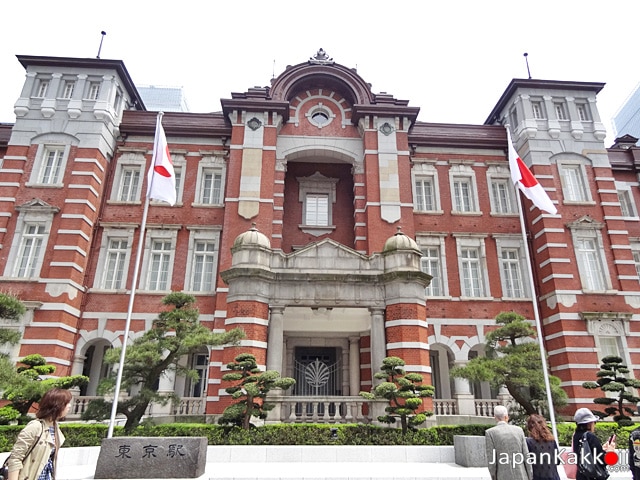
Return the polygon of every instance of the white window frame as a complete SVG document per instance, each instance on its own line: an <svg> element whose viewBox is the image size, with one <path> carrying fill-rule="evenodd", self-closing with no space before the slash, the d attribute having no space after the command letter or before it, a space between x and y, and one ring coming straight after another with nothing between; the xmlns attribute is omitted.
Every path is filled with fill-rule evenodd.
<svg viewBox="0 0 640 480"><path fill-rule="evenodd" d="M502 299L512 299L522 300L531 298L530 287L528 280L529 273L526 262L526 254L522 239L519 237L508 235L494 235L496 244L502 290ZM508 279L506 278L505 263L517 266L519 278L521 295L509 295L510 291ZM502 257L504 252L515 252L518 258L514 261L506 260Z"/></svg>
<svg viewBox="0 0 640 480"><path fill-rule="evenodd" d="M218 156L207 156L202 158L199 163L196 184L196 191L193 206L219 207L224 205L224 197L226 177L226 163L222 157ZM205 178L209 174L220 174L220 191L217 199L213 198L209 200L204 198Z"/></svg>
<svg viewBox="0 0 640 480"><path fill-rule="evenodd" d="M114 178L110 199L110 203L124 203L128 204L141 202L142 186L144 182L145 169L146 163L144 154L140 152L125 152L118 158ZM135 191L128 189L129 193L127 199L121 199L124 192L126 178L125 175L130 172L133 173L138 172L138 182L135 188Z"/></svg>
<svg viewBox="0 0 640 480"><path fill-rule="evenodd" d="M164 229L149 228L145 236L145 240L143 261L141 269L141 278L140 289L150 292L159 292L166 293L171 291L172 280L175 263L175 253L177 242L177 233L179 226L171 228L162 228ZM161 289L150 284L155 280L152 274L152 268L154 260L153 255L160 255L163 260L167 258L168 267L167 270L167 277L163 284L167 288ZM171 247L167 250L161 250L159 254L154 251L155 242L169 242Z"/></svg>
<svg viewBox="0 0 640 480"><path fill-rule="evenodd" d="M414 211L421 213L433 213L442 214L440 202L440 197L438 177L438 173L436 167L431 164L419 163L421 164L415 164L412 169L412 190L414 201ZM425 204L425 208L422 208L418 201L420 188L417 183L422 181L426 181L430 183L432 192L432 208L428 209L426 207L426 201Z"/></svg>
<svg viewBox="0 0 640 480"><path fill-rule="evenodd" d="M622 182L615 182L622 214L623 217L629 219L638 219L638 214L637 207L635 203L635 198L631 186Z"/></svg>
<svg viewBox="0 0 640 480"><path fill-rule="evenodd" d="M605 225L598 222L581 219L568 225L571 231L574 249L575 258L579 273L583 291L588 292L606 293L612 290L612 282L605 255L604 245L601 230ZM584 245L591 247L587 249L580 247ZM589 241L589 245L584 244Z"/></svg>
<svg viewBox="0 0 640 480"><path fill-rule="evenodd" d="M518 211L515 194L515 188L511 179L509 170L502 166L497 166L491 165L487 170L487 183L489 187L491 210L492 215L517 215ZM496 198L496 188L501 185L504 194L504 198ZM502 204L506 202L506 206Z"/></svg>
<svg viewBox="0 0 640 480"><path fill-rule="evenodd" d="M456 238L456 242L460 287L460 299L465 300L490 299L490 286L487 265L485 239L484 235L473 236L467 235L462 236L454 235ZM469 269L466 264L477 263L479 293L475 295L465 287L465 274ZM465 257L466 253L472 252L477 252L477 260L472 262L473 258Z"/></svg>
<svg viewBox="0 0 640 480"><path fill-rule="evenodd" d="M612 344L618 348L618 355L626 365L630 367L630 378L634 378L632 365L627 339L631 334L629 325L632 315L614 312L608 313L583 313L581 315L587 324L587 332L593 336L595 341L598 358L598 366L603 357L611 353L609 348ZM603 342L604 338L613 338L613 341Z"/></svg>
<svg viewBox="0 0 640 480"><path fill-rule="evenodd" d="M569 120L567 113L567 108L565 100L553 100L554 113L557 120L562 121Z"/></svg>
<svg viewBox="0 0 640 480"><path fill-rule="evenodd" d="M71 145L57 144L39 144L36 154L36 158L29 182L25 185L30 186L43 186L60 188L64 186L63 181ZM45 177L49 164L49 158L52 153L55 155L55 168L57 172L54 177L47 180Z"/></svg>
<svg viewBox="0 0 640 480"><path fill-rule="evenodd" d="M631 241L630 246L631 244L631 248L633 260L637 276L638 276L638 280L640 283L640 242L636 240L637 241Z"/></svg>
<svg viewBox="0 0 640 480"><path fill-rule="evenodd" d="M421 250L423 254L421 261L421 270L433 276L436 281L439 281L439 293L434 291L434 287L433 283L425 288L425 296L432 298L448 298L449 294L447 268L445 250L445 240L446 234L439 234L437 235L419 236L417 239ZM438 263L437 267L439 270L435 276L425 262L426 257L423 253L429 249L433 249L437 251L438 257Z"/></svg>
<svg viewBox="0 0 640 480"><path fill-rule="evenodd" d="M451 214L470 215L468 214L476 215L481 214L479 204L475 172L472 167L468 165L459 164L451 166L449 174L450 187L452 206ZM462 198L458 195L462 193L456 185L462 185L462 183L467 184L469 189L469 204L468 209L459 210Z"/></svg>
<svg viewBox="0 0 640 480"><path fill-rule="evenodd" d="M564 203L582 204L587 203L592 203L591 191L589 187L585 166L581 162L575 161L558 161L557 165L562 186ZM569 175L570 171L574 176Z"/></svg>
<svg viewBox="0 0 640 480"><path fill-rule="evenodd" d="M37 83L35 88L34 95L35 98L46 98L50 84L50 79L48 78L40 78Z"/></svg>
<svg viewBox="0 0 640 480"><path fill-rule="evenodd" d="M102 233L101 243L98 260L96 273L94 277L94 289L105 290L124 291L127 287L128 275L134 238L135 228L132 226L121 228L106 226ZM109 273L109 263L112 257L111 240L127 241L127 248L125 253L123 269L122 273L121 284L114 288L113 285L107 285L107 276Z"/></svg>
<svg viewBox="0 0 640 480"><path fill-rule="evenodd" d="M95 80L90 80L87 84L87 95L86 99L94 101L99 99L101 88L101 81Z"/></svg>
<svg viewBox="0 0 640 480"><path fill-rule="evenodd" d="M14 236L10 244L10 248L7 262L4 272L5 277L12 278L35 279L39 277L42 267L44 263L45 253L48 246L49 238L54 215L60 210L56 207L53 207L37 200L16 208L20 212L18 216ZM43 226L43 231L40 235L40 244L38 252L32 259L29 276L19 276L18 273L20 269L21 259L24 257L25 241L30 237L27 231L31 226Z"/></svg>
<svg viewBox="0 0 640 480"><path fill-rule="evenodd" d="M333 206L336 201L336 188L339 179L335 178L326 177L318 172L308 177L297 177L299 192L299 200L302 204L302 216L299 228L306 233L317 236L330 233L336 228L333 222ZM310 201L315 198L326 198L327 208L326 222L324 221L320 223L317 219L307 218L311 211Z"/></svg>
<svg viewBox="0 0 640 480"><path fill-rule="evenodd" d="M213 293L216 289L216 283L217 285L220 239L220 230L215 228L208 229L201 227L194 227L190 229L188 253L187 258L190 260L186 263L185 282L187 291L194 294L203 293ZM199 242L213 243L215 248L211 255L213 267L211 289L207 290L202 288L196 288L196 259L201 253L195 249Z"/></svg>
<svg viewBox="0 0 640 480"><path fill-rule="evenodd" d="M63 82L63 86L61 94L61 98L67 100L72 99L74 90L75 90L76 85L76 81L74 80L66 80Z"/></svg>
<svg viewBox="0 0 640 480"><path fill-rule="evenodd" d="M183 201L182 195L183 197L185 179L186 167L186 161L184 155L178 154L172 154L172 162L173 164L176 182L176 205L182 205Z"/></svg>
<svg viewBox="0 0 640 480"><path fill-rule="evenodd" d="M536 100L531 100L531 104L533 116L534 119L538 120L542 120L546 119L545 114L544 108L544 104L543 100L539 99L534 99Z"/></svg>
<svg viewBox="0 0 640 480"><path fill-rule="evenodd" d="M592 121L591 113L590 110L589 105L587 101L576 101L575 103L576 109L576 113L580 122L588 122Z"/></svg>

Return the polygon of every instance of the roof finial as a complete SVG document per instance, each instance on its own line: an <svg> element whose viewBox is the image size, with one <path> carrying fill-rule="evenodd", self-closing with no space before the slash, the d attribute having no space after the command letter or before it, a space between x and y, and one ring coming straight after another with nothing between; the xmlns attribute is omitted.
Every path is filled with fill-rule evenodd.
<svg viewBox="0 0 640 480"><path fill-rule="evenodd" d="M309 58L309 63L318 64L332 64L334 63L333 58L329 57L329 56L325 51L323 48L320 48L314 57Z"/></svg>

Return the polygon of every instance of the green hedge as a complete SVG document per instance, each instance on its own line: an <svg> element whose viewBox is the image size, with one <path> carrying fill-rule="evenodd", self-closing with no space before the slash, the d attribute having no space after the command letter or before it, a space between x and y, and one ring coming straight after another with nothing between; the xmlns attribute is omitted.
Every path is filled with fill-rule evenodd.
<svg viewBox="0 0 640 480"><path fill-rule="evenodd" d="M401 445L453 445L453 435L484 435L485 430L493 425L447 425L424 428L408 432L404 437L400 429L358 424L272 424L245 430L239 428L208 424L195 424L178 423L174 424L144 425L136 429L132 436L160 436L164 437L185 436L207 437L209 445ZM77 424L70 423L60 425L66 439L64 447L99 446L107 434L108 426L103 424ZM604 442L611 434L616 433L618 446L625 448L627 444L629 433L634 427L620 427L612 422L599 422L596 426L596 434ZM0 452L9 451L23 426L0 426ZM576 425L572 423L559 423L557 427L560 445L569 445ZM122 427L114 427L114 436L123 436Z"/></svg>

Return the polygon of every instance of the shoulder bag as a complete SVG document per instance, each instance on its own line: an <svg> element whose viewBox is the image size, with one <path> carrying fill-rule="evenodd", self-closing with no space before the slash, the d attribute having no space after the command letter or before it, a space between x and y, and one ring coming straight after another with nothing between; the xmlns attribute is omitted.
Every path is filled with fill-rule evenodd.
<svg viewBox="0 0 640 480"><path fill-rule="evenodd" d="M7 480L9 475L8 468L8 463L11 456L12 455L9 455L0 468L0 480ZM36 437L35 441L34 442L29 448L29 449L24 457L25 459L29 456L36 445L37 444L40 437ZM44 424L43 426L41 422L41 426L43 427L43 433L44 431Z"/></svg>

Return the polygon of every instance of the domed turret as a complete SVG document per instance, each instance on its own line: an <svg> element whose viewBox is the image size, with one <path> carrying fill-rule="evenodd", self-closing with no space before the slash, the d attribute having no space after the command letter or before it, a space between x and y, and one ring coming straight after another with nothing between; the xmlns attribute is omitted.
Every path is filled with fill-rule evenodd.
<svg viewBox="0 0 640 480"><path fill-rule="evenodd" d="M255 222L253 223L251 228L247 231L237 236L234 242L233 247L234 249L237 248L249 246L258 246L266 248L271 248L270 242L268 238L263 234L257 230Z"/></svg>
<svg viewBox="0 0 640 480"><path fill-rule="evenodd" d="M383 253L387 253L392 251L401 250L415 250L420 251L420 250L416 242L411 238L401 232L401 227L398 227L398 231L391 237L386 241L383 249Z"/></svg>

